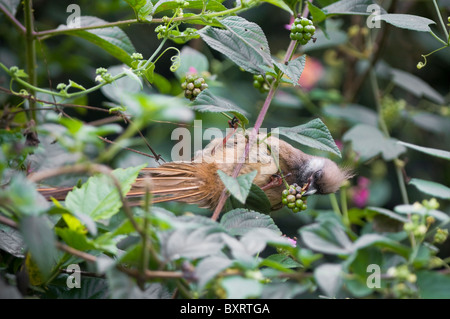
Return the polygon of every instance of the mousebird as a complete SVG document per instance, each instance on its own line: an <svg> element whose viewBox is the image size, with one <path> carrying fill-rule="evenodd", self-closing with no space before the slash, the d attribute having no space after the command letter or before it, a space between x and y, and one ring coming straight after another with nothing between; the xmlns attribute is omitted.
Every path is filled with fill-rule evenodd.
<svg viewBox="0 0 450 319"><path fill-rule="evenodd" d="M175 162L165 163L157 167L144 168L127 195L128 198L142 198L148 188L149 182L145 176L150 176L150 187L153 196L153 203L169 201L177 201L197 205L203 208L215 208L225 186L217 173L218 169L231 176L234 169L244 152L248 136L240 132L236 132L230 139L215 138L202 150L196 153L192 161L188 162ZM256 142L252 147L246 160L241 170L240 175L249 173L256 170L257 174L253 182L265 192L273 209L281 208L282 192L286 187L283 178L289 185L294 183L305 187L305 195L334 193L339 189L343 182L352 177L350 171L340 167L328 158L309 155L294 147L288 143L273 136L258 133ZM39 190L47 198L53 197L62 201L70 188L52 188Z"/></svg>

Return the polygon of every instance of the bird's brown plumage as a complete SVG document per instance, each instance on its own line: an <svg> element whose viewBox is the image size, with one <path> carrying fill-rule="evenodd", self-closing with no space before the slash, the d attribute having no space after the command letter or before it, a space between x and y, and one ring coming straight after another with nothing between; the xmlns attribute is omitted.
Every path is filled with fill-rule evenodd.
<svg viewBox="0 0 450 319"><path fill-rule="evenodd" d="M178 201L197 205L201 207L214 208L217 204L224 187L217 171L221 170L231 176L238 162L242 158L247 140L243 133L236 133L233 137L228 139L224 146L222 138L214 139L201 151L196 154L191 162L176 162L166 163L156 167L144 168L126 197L133 198L141 198L148 189L148 181L145 177L150 177L151 190L154 203L169 201ZM312 193L325 194L337 191L343 182L352 175L346 170L341 169L332 161L326 158L311 156L275 137L259 134L257 140L254 144L240 172L241 175L257 170L258 172L253 183L262 188L271 182L274 175L282 173L289 184L297 183L298 185L311 184ZM282 184L265 189L267 195L273 208L278 208L281 203L281 193L286 186ZM61 199L71 188L42 190L41 193L48 197L52 196Z"/></svg>

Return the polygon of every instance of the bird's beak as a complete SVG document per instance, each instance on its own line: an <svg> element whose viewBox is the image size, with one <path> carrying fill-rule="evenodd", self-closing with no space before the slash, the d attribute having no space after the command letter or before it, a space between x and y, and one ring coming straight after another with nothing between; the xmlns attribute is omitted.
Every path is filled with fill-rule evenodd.
<svg viewBox="0 0 450 319"><path fill-rule="evenodd" d="M309 177L308 181L308 185L306 190L304 194L304 196L307 196L315 194L317 191L316 187L315 186L315 179L317 172L315 172Z"/></svg>

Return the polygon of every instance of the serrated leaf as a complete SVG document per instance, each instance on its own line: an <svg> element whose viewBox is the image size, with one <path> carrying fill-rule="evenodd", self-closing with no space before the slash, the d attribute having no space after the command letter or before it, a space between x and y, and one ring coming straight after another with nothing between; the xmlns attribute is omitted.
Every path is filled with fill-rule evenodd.
<svg viewBox="0 0 450 319"><path fill-rule="evenodd" d="M324 222L320 224L317 223L307 226L300 229L299 233L306 246L315 251L328 254L343 255L349 255L352 251L352 243L344 232L342 228L330 222Z"/></svg>
<svg viewBox="0 0 450 319"><path fill-rule="evenodd" d="M55 258L57 253L54 234L49 224L50 223L46 216L27 216L20 221L20 231L25 243L28 248L33 260L37 265L43 277L47 279L50 274L55 263Z"/></svg>
<svg viewBox="0 0 450 319"><path fill-rule="evenodd" d="M389 71L392 74L394 83L398 86L406 90L411 93L415 96L421 98L426 97L435 102L441 104L445 104L445 100L443 96L427 83L419 77L407 72L397 69L393 68Z"/></svg>
<svg viewBox="0 0 450 319"><path fill-rule="evenodd" d="M67 209L76 212L77 216L80 214L85 214L89 216L94 220L106 219L111 217L117 213L122 205L118 191L109 176L102 174L98 174L91 177L79 188L75 188L67 194L65 202ZM139 172L145 165L134 167L130 167L126 169L116 169L111 173L118 179L123 194L128 193Z"/></svg>
<svg viewBox="0 0 450 319"><path fill-rule="evenodd" d="M181 63L180 67L175 71L175 74L180 80L189 72L190 68L194 68L197 72L199 74L209 69L209 64L208 60L205 55L198 51L188 46L184 46L181 51L180 55Z"/></svg>
<svg viewBox="0 0 450 319"><path fill-rule="evenodd" d="M422 32L431 32L430 24L436 24L433 20L423 17L414 15L404 14L384 14L380 15L374 15L374 21L379 21L381 20L386 22L399 28L407 29Z"/></svg>
<svg viewBox="0 0 450 319"><path fill-rule="evenodd" d="M118 27L111 27L98 29L82 30L73 29L64 25L60 25L56 30L64 30L64 33L80 37L100 47L127 65L131 65L132 60L130 56L136 51L130 40L124 31L123 31ZM80 16L80 26L83 27L101 25L107 22L96 17L88 16Z"/></svg>
<svg viewBox="0 0 450 319"><path fill-rule="evenodd" d="M260 228L269 229L281 234L281 232L278 227L270 216L253 211L242 209L235 209L228 212L221 217L220 224L232 235L243 235L249 231L256 228Z"/></svg>
<svg viewBox="0 0 450 319"><path fill-rule="evenodd" d="M251 186L253 181L257 174L257 171L255 170L247 174L241 175L236 178L231 177L219 169L217 172L221 180L224 184L228 191L237 199L244 204L250 191Z"/></svg>
<svg viewBox="0 0 450 319"><path fill-rule="evenodd" d="M136 17L138 20L143 21L151 21L151 17L147 17L152 13L153 9L153 4L151 0L125 0L133 9L135 11Z"/></svg>
<svg viewBox="0 0 450 319"><path fill-rule="evenodd" d="M342 284L342 264L337 264L325 263L317 267L314 271L314 277L321 290L324 292L326 296L331 297L335 297Z"/></svg>
<svg viewBox="0 0 450 319"><path fill-rule="evenodd" d="M244 124L248 124L249 122L246 116L247 112L243 110L230 101L224 98L213 95L210 90L206 89L207 90L202 91L190 105L193 106L194 111L203 112L210 112L217 113L228 112L233 114Z"/></svg>
<svg viewBox="0 0 450 319"><path fill-rule="evenodd" d="M384 160L389 161L394 159L406 151L406 148L401 145L399 145L395 139L385 137L382 132L375 127L363 124L355 126L344 134L343 139L345 141L351 142L355 151L358 152L362 160L365 161L378 155L382 156Z"/></svg>
<svg viewBox="0 0 450 319"><path fill-rule="evenodd" d="M305 66L306 57L307 56L303 55L291 61L289 61L285 64L274 61L274 63L287 77L288 82L289 82L294 85L294 86L299 85L298 82L300 78Z"/></svg>
<svg viewBox="0 0 450 319"><path fill-rule="evenodd" d="M371 15L373 11L368 11L368 6L375 4L373 0L341 0L322 8L322 11L326 12L327 16L338 15ZM380 12L385 13L386 11L380 6Z"/></svg>
<svg viewBox="0 0 450 319"><path fill-rule="evenodd" d="M341 154L330 133L328 129L324 123L319 119L315 119L305 124L289 128L285 127L278 127L278 133L287 137L299 143L313 148L330 152L335 154L341 157Z"/></svg>
<svg viewBox="0 0 450 319"><path fill-rule="evenodd" d="M424 147L404 142L400 141L396 142L407 147L430 155L448 160L450 160L450 152L442 150L432 148Z"/></svg>
<svg viewBox="0 0 450 319"><path fill-rule="evenodd" d="M248 72L255 74L259 74L264 73L261 66L272 67L272 61L267 40L261 28L256 23L250 22L241 17L235 16L230 16L220 21L222 25L226 28L225 30L211 27L206 27L199 31L200 35L205 42L214 49L224 54L239 66Z"/></svg>
<svg viewBox="0 0 450 319"><path fill-rule="evenodd" d="M180 7L180 3L175 0L159 0L155 5L153 11L153 15L157 14L157 13L169 10L173 10ZM209 0L206 4L206 10L217 11L222 11L228 9L223 5L221 3L221 1L213 0ZM188 5L182 9L203 9L204 5L204 1L200 0L186 0L188 3ZM195 24L191 20L190 23ZM186 15L183 16L186 17Z"/></svg>
<svg viewBox="0 0 450 319"><path fill-rule="evenodd" d="M444 199L450 199L450 188L444 185L431 181L421 180L423 179L412 178L409 183L410 185L414 185L418 190L426 194Z"/></svg>

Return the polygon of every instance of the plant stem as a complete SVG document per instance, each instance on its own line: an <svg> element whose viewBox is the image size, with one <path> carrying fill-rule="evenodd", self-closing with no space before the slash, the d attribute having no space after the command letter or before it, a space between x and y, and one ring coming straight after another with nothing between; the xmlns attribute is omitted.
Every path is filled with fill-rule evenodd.
<svg viewBox="0 0 450 319"><path fill-rule="evenodd" d="M336 196L336 194L334 193L330 193L329 196L330 202L334 212L335 212L341 219L342 215Z"/></svg>
<svg viewBox="0 0 450 319"><path fill-rule="evenodd" d="M24 9L24 13L26 33L25 50L27 70L28 77L28 82L31 86L35 87L37 86L36 63L36 50L34 34L34 26L33 15L32 0L23 0ZM28 114L28 119L36 120L36 115L34 110L35 106L35 102L32 100L30 100L29 105L30 111ZM30 94L35 95L35 90L32 88Z"/></svg>
<svg viewBox="0 0 450 319"><path fill-rule="evenodd" d="M446 26L444 22L441 14L436 0L433 0L433 3L435 8L441 25L447 40L447 44L448 44L450 40L448 30L447 32Z"/></svg>

